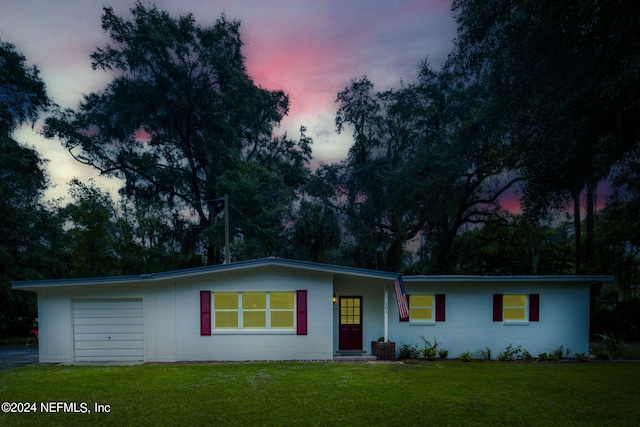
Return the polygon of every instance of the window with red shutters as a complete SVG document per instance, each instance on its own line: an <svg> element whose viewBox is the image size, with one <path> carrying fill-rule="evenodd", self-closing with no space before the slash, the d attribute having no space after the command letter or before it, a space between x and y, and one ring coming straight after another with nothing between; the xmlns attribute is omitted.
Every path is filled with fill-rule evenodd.
<svg viewBox="0 0 640 427"><path fill-rule="evenodd" d="M297 318L296 322L297 328L297 335L307 335L307 290L296 290L297 298L296 304L297 306Z"/></svg>
<svg viewBox="0 0 640 427"><path fill-rule="evenodd" d="M528 294L528 319L523 319L532 322L538 322L540 319L540 294ZM493 321L503 321L503 308L504 294L493 294Z"/></svg>
<svg viewBox="0 0 640 427"><path fill-rule="evenodd" d="M435 318L436 322L438 322L445 321L446 317L446 303L445 294L436 294L435 296L436 310L436 314Z"/></svg>
<svg viewBox="0 0 640 427"><path fill-rule="evenodd" d="M407 299L410 310L410 319L404 319L400 318L400 321L409 321L415 324L429 324L435 322L444 322L446 319L446 299L445 294L414 294L413 299L407 293Z"/></svg>
<svg viewBox="0 0 640 427"><path fill-rule="evenodd" d="M530 294L529 297L529 321L539 321L540 298L540 294Z"/></svg>
<svg viewBox="0 0 640 427"><path fill-rule="evenodd" d="M200 291L200 336L211 336L211 291Z"/></svg>
<svg viewBox="0 0 640 427"><path fill-rule="evenodd" d="M503 295L501 294L494 294L493 297L493 321L502 321L503 309Z"/></svg>

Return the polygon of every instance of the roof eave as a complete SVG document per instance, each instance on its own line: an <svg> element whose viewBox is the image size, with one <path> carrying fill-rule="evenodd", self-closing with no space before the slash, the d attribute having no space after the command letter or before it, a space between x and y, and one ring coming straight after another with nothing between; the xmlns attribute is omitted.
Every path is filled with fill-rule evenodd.
<svg viewBox="0 0 640 427"><path fill-rule="evenodd" d="M12 288L16 290L37 291L59 287L106 286L137 284L141 285L180 278L184 278L219 273L223 273L269 266L279 266L301 270L323 272L327 273L376 279L394 280L400 273L387 272L347 267L337 265L323 264L305 261L300 261L277 258L266 258L257 260L235 262L230 264L224 264L163 272L135 275L86 278L21 281L12 282Z"/></svg>
<svg viewBox="0 0 640 427"><path fill-rule="evenodd" d="M491 282L507 282L548 283L559 282L568 283L566 282L579 283L598 283L613 282L615 276L585 275L547 275L539 276L531 275L509 276L492 276L470 275L439 275L429 276L421 275L419 276L407 276L403 277L405 282Z"/></svg>

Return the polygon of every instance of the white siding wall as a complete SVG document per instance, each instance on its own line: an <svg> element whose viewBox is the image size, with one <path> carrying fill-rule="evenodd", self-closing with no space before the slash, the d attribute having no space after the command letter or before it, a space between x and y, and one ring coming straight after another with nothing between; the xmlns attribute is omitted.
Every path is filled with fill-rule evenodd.
<svg viewBox="0 0 640 427"><path fill-rule="evenodd" d="M38 298L39 316L39 359L41 363L71 363L76 362L74 352L73 317L72 305L74 299L85 299L102 298L115 299L122 298L126 299L135 298L143 299L144 349L144 361L175 361L175 290L172 282L162 282L141 286L126 286L75 288L73 287L41 291Z"/></svg>
<svg viewBox="0 0 640 427"><path fill-rule="evenodd" d="M144 309L145 319L144 323L145 347L144 362L171 362L176 361L176 325L175 286L171 283L164 286L155 286L146 288L144 294Z"/></svg>
<svg viewBox="0 0 640 427"><path fill-rule="evenodd" d="M73 331L71 307L71 299L61 291L44 291L39 293L38 300L39 338L39 359L40 363L69 363L73 361Z"/></svg>
<svg viewBox="0 0 640 427"><path fill-rule="evenodd" d="M363 296L363 350L370 352L370 343L384 334L384 292L389 294L389 339L396 342L397 351L403 343L423 345L422 336L431 341L435 337L449 352L449 357L457 357L464 351L474 352L489 347L495 357L510 344L527 349L532 355L552 351L559 345L575 352L588 352L589 312L589 286L585 284L508 282L420 282L405 280L405 286L408 294L446 294L446 321L420 326L398 321L397 305L391 280L366 278L299 269L275 266L254 268L148 283L144 285L117 285L98 287L62 287L39 292L40 362L74 362L73 322L72 301L78 298L141 298L143 302L144 348L144 362L231 360L330 360L338 347L338 307L332 303L332 296ZM308 336L299 336L292 332L277 333L214 331L211 336L200 336L200 293L204 291L307 291ZM540 321L517 326L492 321L493 293L540 294Z"/></svg>
<svg viewBox="0 0 640 427"><path fill-rule="evenodd" d="M423 336L431 342L435 337L442 347L448 349L450 358L454 358L467 351L474 353L481 349L491 348L493 359L510 344L528 350L534 357L543 352L550 352L560 346L571 349L572 353L588 353L589 335L589 286L580 284L542 283L535 284L517 283L427 283L405 282L406 291L409 295L423 293L435 294L442 293L446 295L446 321L428 325L412 325L407 322L398 322L397 303L392 289L389 294L390 306L390 340L396 342L397 352L403 343L411 345L418 344L421 349L423 345ZM540 295L540 321L520 325L516 325L493 321L493 293L504 294L532 294L536 293Z"/></svg>
<svg viewBox="0 0 640 427"><path fill-rule="evenodd" d="M332 308L332 275L327 273L313 272L270 266L260 268L222 273L195 279L184 279L184 283L179 282L176 288L176 310L177 314L176 333L176 358L180 361L192 361L223 360L235 361L258 360L325 360L332 359L332 344L333 328L331 312ZM212 336L200 336L200 291L231 291L235 292L250 291L295 291L307 289L308 323L308 336L299 336L290 331L279 333L228 331L220 332L213 330Z"/></svg>

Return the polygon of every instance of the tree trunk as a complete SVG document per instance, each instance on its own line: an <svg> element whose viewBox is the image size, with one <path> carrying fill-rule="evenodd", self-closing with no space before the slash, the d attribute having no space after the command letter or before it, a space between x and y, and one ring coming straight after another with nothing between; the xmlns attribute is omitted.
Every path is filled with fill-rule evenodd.
<svg viewBox="0 0 640 427"><path fill-rule="evenodd" d="M392 241L387 251L386 268L390 271L395 271L400 272L403 268L404 244L404 240L398 236L394 236Z"/></svg>
<svg viewBox="0 0 640 427"><path fill-rule="evenodd" d="M574 222L575 244L575 274L581 274L582 270L581 259L581 245L582 247L581 238L581 221L580 200L581 188L575 188L572 195L574 204Z"/></svg>
<svg viewBox="0 0 640 427"><path fill-rule="evenodd" d="M587 271L590 272L593 259L594 224L595 206L595 202L597 185L597 181L595 179L591 179L587 182L586 193L586 221L585 248L584 265Z"/></svg>
<svg viewBox="0 0 640 427"><path fill-rule="evenodd" d="M207 244L206 255L206 265L213 265L221 263L221 252L219 246L214 243L210 242Z"/></svg>

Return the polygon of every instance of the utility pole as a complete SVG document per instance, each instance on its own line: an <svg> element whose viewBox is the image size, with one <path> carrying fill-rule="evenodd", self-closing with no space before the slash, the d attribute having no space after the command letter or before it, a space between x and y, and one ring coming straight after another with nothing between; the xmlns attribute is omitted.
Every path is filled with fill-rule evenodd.
<svg viewBox="0 0 640 427"><path fill-rule="evenodd" d="M229 207L228 195L226 193L224 196L224 209L225 231L225 264L230 264L230 258L229 235L229 211L228 207Z"/></svg>

